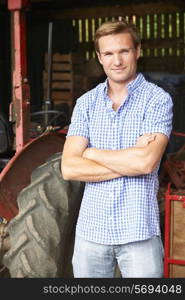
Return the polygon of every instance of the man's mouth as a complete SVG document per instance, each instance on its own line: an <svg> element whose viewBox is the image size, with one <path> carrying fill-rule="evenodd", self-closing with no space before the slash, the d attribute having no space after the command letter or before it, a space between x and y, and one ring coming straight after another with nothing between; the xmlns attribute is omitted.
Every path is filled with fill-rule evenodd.
<svg viewBox="0 0 185 300"><path fill-rule="evenodd" d="M127 68L126 67L122 67L120 68L114 68L111 70L116 71L123 71Z"/></svg>
<svg viewBox="0 0 185 300"><path fill-rule="evenodd" d="M113 72L117 73L121 73L125 71L125 68L120 68L122 69L112 69Z"/></svg>

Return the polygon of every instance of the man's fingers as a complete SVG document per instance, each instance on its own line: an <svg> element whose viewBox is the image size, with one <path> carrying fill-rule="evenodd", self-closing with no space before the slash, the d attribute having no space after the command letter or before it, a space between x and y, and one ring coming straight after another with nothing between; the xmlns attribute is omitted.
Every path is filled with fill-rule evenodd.
<svg viewBox="0 0 185 300"><path fill-rule="evenodd" d="M137 139L139 140L143 140L141 139L146 140L151 140L155 139L156 135L157 134L146 134L141 136Z"/></svg>
<svg viewBox="0 0 185 300"><path fill-rule="evenodd" d="M157 134L147 133L149 134L145 134L139 137L137 141L136 146L141 147L143 147L147 145L155 139L156 135Z"/></svg>
<svg viewBox="0 0 185 300"><path fill-rule="evenodd" d="M149 141L151 141L155 139L155 135L151 135L153 136L148 136L147 139Z"/></svg>

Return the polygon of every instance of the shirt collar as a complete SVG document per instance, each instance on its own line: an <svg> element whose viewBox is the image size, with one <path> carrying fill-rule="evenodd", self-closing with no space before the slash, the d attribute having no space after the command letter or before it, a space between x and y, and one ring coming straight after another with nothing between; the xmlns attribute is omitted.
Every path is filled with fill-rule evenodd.
<svg viewBox="0 0 185 300"><path fill-rule="evenodd" d="M127 86L128 92L132 92L136 89L145 81L144 76L140 73L138 73L135 79L127 84Z"/></svg>
<svg viewBox="0 0 185 300"><path fill-rule="evenodd" d="M130 82L127 84L127 88L129 93L132 92L140 86L145 80L144 76L140 73L138 73L135 79ZM106 79L104 83L103 92L104 92L104 96L107 96L108 88L108 79Z"/></svg>

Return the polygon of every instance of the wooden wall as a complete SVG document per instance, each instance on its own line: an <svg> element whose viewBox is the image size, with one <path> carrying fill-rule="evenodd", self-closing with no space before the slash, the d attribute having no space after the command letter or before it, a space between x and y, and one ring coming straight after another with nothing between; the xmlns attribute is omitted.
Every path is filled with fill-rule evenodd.
<svg viewBox="0 0 185 300"><path fill-rule="evenodd" d="M88 60L95 56L94 49L93 39L95 31L101 23L107 20L125 18L134 22L139 29L142 41L142 56L140 60L140 69L143 71L163 71L168 72L183 73L185 69L185 51L184 47L185 35L185 3L182 1L156 2L151 2L140 4L106 6L66 9L62 11L50 11L50 17L55 20L71 20L71 24L76 31L78 36L79 48L83 53L84 59Z"/></svg>

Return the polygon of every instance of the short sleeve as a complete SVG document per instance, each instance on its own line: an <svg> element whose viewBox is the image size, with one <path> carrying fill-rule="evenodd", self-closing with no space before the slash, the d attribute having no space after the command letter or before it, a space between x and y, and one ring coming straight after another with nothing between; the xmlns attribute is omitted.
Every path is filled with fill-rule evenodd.
<svg viewBox="0 0 185 300"><path fill-rule="evenodd" d="M144 116L144 118L140 133L142 135L146 133L162 133L166 135L169 138L172 129L173 109L173 103L171 98L169 94L165 92L161 92L157 97L153 95L153 98L148 106Z"/></svg>
<svg viewBox="0 0 185 300"><path fill-rule="evenodd" d="M71 123L70 123L68 131L67 136L82 136L88 139L89 137L89 130L87 114L84 102L82 99L83 98L79 98L76 103L75 107L74 107L71 119Z"/></svg>

